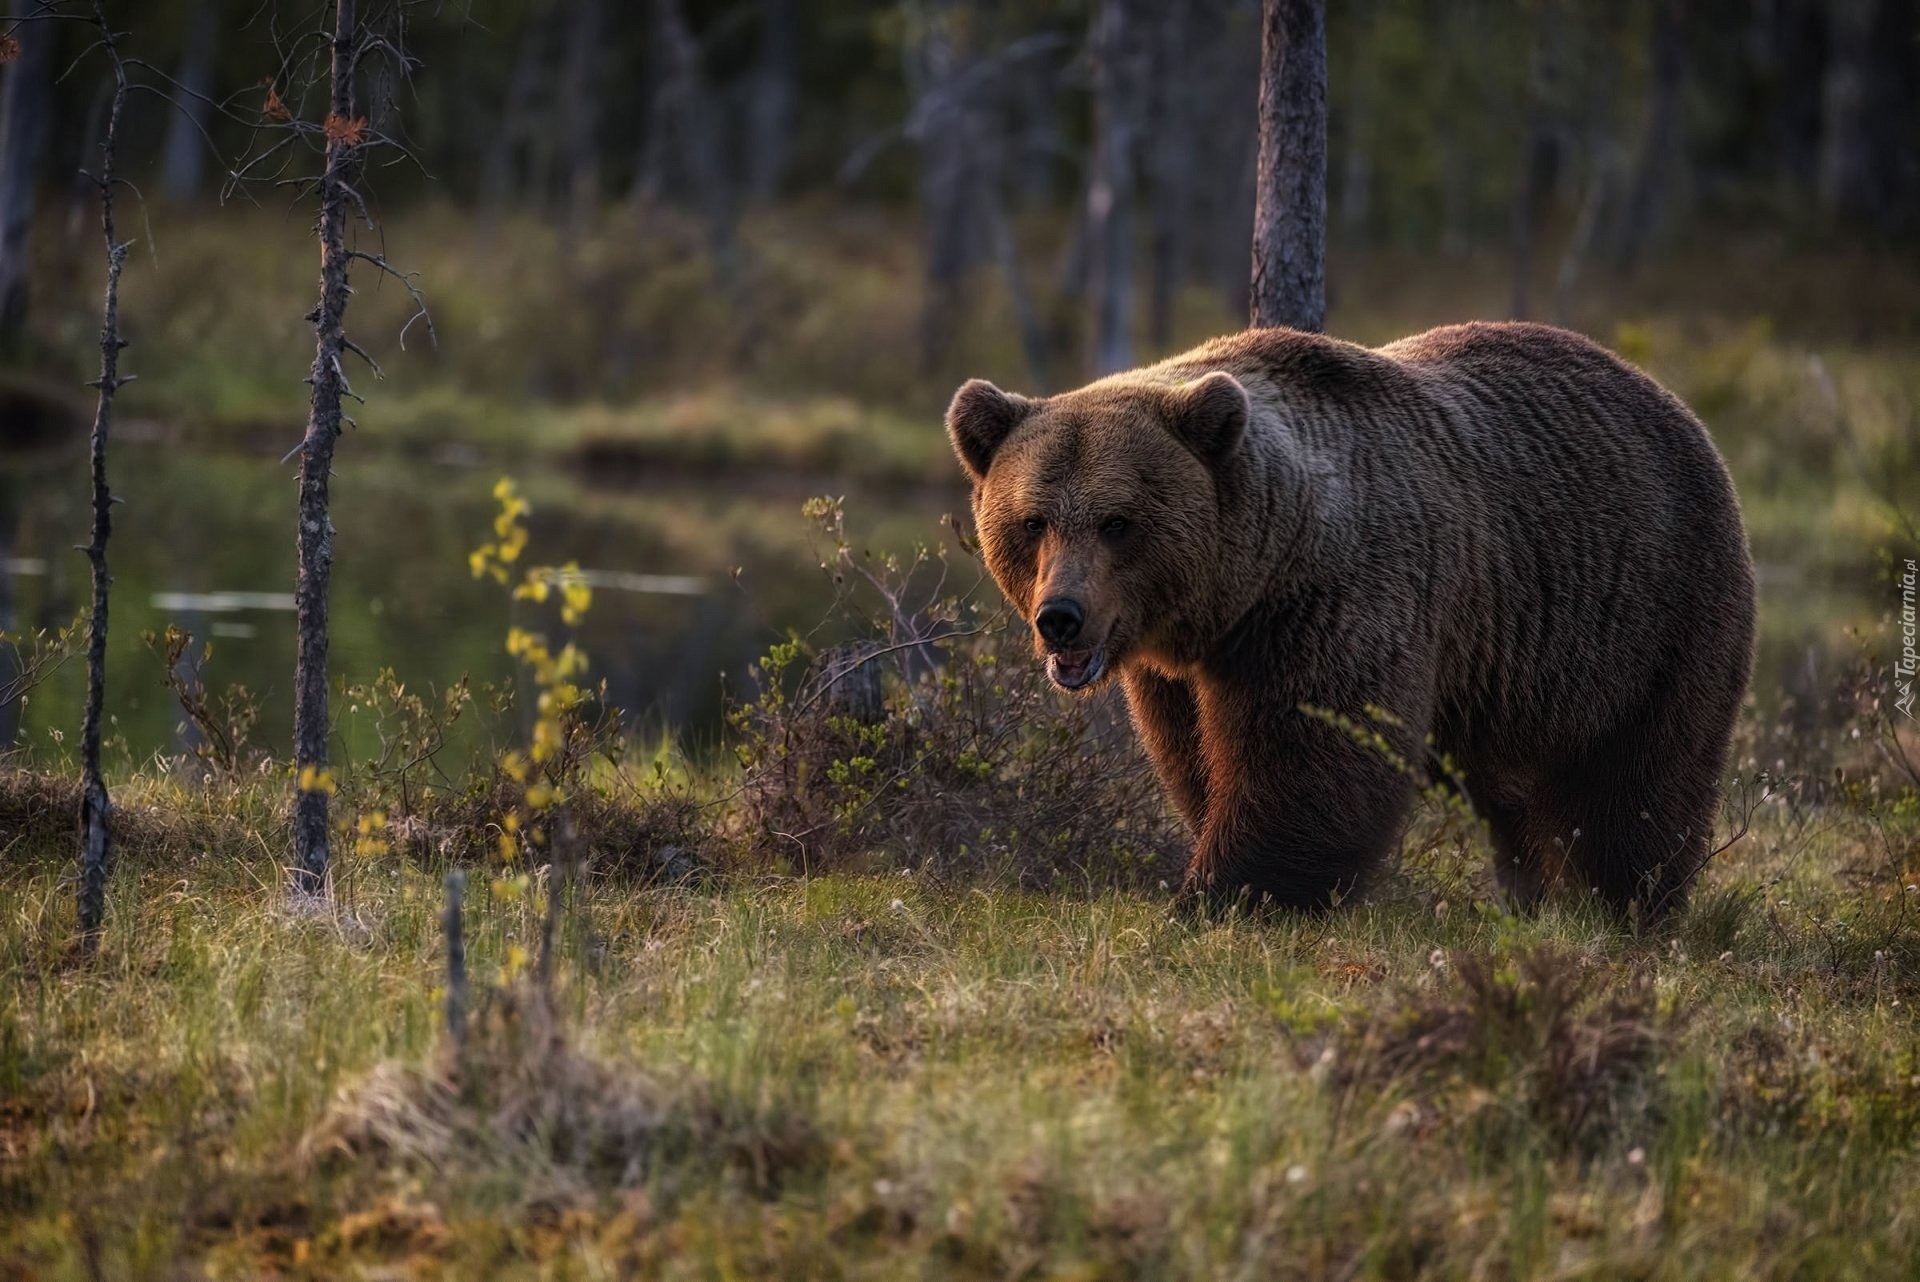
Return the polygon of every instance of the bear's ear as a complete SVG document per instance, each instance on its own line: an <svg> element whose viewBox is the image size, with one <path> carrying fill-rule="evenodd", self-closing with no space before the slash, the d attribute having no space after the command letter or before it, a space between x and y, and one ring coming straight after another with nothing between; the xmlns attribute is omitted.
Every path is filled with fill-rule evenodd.
<svg viewBox="0 0 1920 1282"><path fill-rule="evenodd" d="M1172 431L1200 460L1211 465L1226 456L1238 442L1245 430L1250 414L1250 401L1244 388L1232 375L1223 371L1215 371L1193 381L1171 388L1168 397L1168 417Z"/></svg>
<svg viewBox="0 0 1920 1282"><path fill-rule="evenodd" d="M986 380L972 379L962 385L953 398L947 414L947 429L957 456L975 483L984 479L995 453L1008 436L1030 413L1034 403L1025 397L1004 392Z"/></svg>

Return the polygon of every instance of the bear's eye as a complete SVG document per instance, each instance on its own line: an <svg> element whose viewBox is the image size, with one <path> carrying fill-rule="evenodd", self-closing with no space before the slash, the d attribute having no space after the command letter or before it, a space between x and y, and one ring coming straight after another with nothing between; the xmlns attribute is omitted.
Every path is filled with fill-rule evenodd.
<svg viewBox="0 0 1920 1282"><path fill-rule="evenodd" d="M1108 519L1101 527L1102 536L1109 539L1117 539L1123 536L1129 530L1129 522L1125 517L1115 516Z"/></svg>
<svg viewBox="0 0 1920 1282"><path fill-rule="evenodd" d="M1043 517L1033 516L1025 519L1024 528L1030 534L1040 534L1046 529L1046 522Z"/></svg>

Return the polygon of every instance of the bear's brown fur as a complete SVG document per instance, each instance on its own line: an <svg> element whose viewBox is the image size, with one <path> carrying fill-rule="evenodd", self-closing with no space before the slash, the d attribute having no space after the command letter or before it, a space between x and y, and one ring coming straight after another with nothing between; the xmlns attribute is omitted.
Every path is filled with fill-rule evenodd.
<svg viewBox="0 0 1920 1282"><path fill-rule="evenodd" d="M1732 728L1749 678L1755 612L1753 570L1727 469L1698 420L1671 394L1597 345L1567 331L1523 323L1443 327L1375 350L1290 330L1251 330L1063 395L1029 400L975 379L958 390L947 419L954 448L972 480L975 524L988 566L1010 603L1030 624L1056 683L1086 689L1118 676L1148 754L1196 838L1186 893L1314 908L1348 894L1399 838L1421 766L1444 753L1492 835L1504 886L1522 904L1568 873L1619 911L1651 918L1675 907L1706 860Z"/></svg>

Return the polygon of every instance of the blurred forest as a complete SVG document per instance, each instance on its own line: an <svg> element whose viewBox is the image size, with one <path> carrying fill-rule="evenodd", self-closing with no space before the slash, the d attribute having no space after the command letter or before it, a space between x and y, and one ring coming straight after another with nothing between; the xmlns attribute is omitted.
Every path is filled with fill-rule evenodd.
<svg viewBox="0 0 1920 1282"><path fill-rule="evenodd" d="M412 155L376 166L366 186L380 220L416 213L471 235L395 236L451 313L449 352L486 390L538 398L617 397L725 373L922 409L946 394L940 376L985 369L1028 386L1059 387L1244 322L1253 195L1259 12L1252 0L1070 2L770 0L531 3L472 0L402 7L412 75L372 68L360 90L375 129L404 138ZM1370 275L1472 262L1476 294L1451 310L1579 322L1588 293L1644 277L1665 285L1670 263L1748 249L1764 275L1805 254L1909 256L1920 236L1920 7L1911 0L1533 0L1523 3L1351 0L1328 11L1333 330L1380 339L1349 305ZM242 257L246 216L237 210L205 247L161 206L256 202L287 223L288 194L266 182L233 191L228 168L249 146L248 120L319 109L276 78L277 54L324 15L250 0L153 0L126 16L128 49L177 81L185 112L141 96L127 119L123 164L149 199L159 256L191 265L167 311L257 284L270 270ZM97 145L106 93L96 66L62 77L85 32L69 23L56 49L36 31L5 71L0 134L0 318L14 363L85 366L86 326L59 323L86 270L86 186L73 177ZM1809 305L1782 281L1709 265L1706 288L1791 325L1824 306L1861 338L1906 334L1917 309L1874 304L1884 270L1857 271L1865 297L1823 270ZM217 416L235 392L201 381L165 409ZM435 263L426 243L459 247L460 264Z"/></svg>
<svg viewBox="0 0 1920 1282"><path fill-rule="evenodd" d="M848 494L875 549L907 552L963 501L938 415L959 380L976 374L1025 391L1058 390L1247 324L1262 12L1256 0L827 0L375 2L363 18L406 52L365 66L355 96L371 130L404 145L370 149L350 235L424 289L439 342L430 344L405 287L362 261L354 270L348 337L384 366L338 455L343 610L335 622L337 671L363 682L391 663L408 682L505 678L494 603L458 570L491 506L470 468L524 478L540 538L622 589L595 615L588 640L619 706L697 736L718 734L721 671L739 678L773 637L820 624L819 557L794 509L809 494ZM1812 697L1874 603L1886 529L1873 492L1919 471L1920 5L1916 0L1530 0L1518 3L1351 0L1327 6L1329 332L1371 344L1463 318L1525 316L1582 328L1647 368L1702 413L1735 473L1756 555L1782 585L1764 605L1760 695ZM113 448L127 463L112 669L132 683L121 723L136 756L180 738L140 634L174 625L221 640L214 678L261 692L268 741L284 734L286 500L314 348L313 142L328 105L310 58L330 5L252 0L156 0L106 7L147 91L128 98L117 167L137 185L120 209L128 370ZM81 22L23 26L0 78L0 558L0 626L60 627L83 599L71 548L84 524L83 385L98 374L100 249L96 189L79 171L97 159L111 81ZM10 739L62 754L64 673ZM272 152L289 119L309 122L303 144Z"/></svg>

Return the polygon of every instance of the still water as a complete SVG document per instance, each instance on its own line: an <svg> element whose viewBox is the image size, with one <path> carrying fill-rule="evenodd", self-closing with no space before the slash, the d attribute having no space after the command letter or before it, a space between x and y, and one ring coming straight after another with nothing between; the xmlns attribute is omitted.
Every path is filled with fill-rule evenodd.
<svg viewBox="0 0 1920 1282"><path fill-rule="evenodd" d="M713 748L722 723L723 689L743 690L749 664L790 629L832 640L847 627L832 609L834 589L819 564L826 549L801 514L806 487L677 481L606 488L575 472L509 468L533 508L525 563L579 563L596 591L577 639L635 727L672 726L697 750ZM262 715L253 740L279 753L290 740L294 648L293 527L297 465L264 455L192 451L129 440L114 444L109 473L118 505L109 555L113 576L107 710L134 760L180 748L186 732L159 659L141 637L174 624L214 647L200 674L209 691L240 682L257 696ZM491 536L497 465L355 452L351 437L339 452L332 489L335 539L330 668L336 680L366 681L386 666L417 691L468 676L478 683L510 681L515 667L502 646L509 625L558 629L557 618L468 573L467 552ZM86 459L79 447L29 456L0 454L0 630L55 628L71 621L89 600L85 561L73 548L88 538ZM74 749L84 683L83 656L78 655L0 725L0 748L11 739L35 761L60 760ZM903 552L948 537L939 516L965 500L956 493L847 501L849 534L860 547ZM371 747L370 733L335 699L336 739L350 757ZM475 710L459 746L479 741Z"/></svg>
<svg viewBox="0 0 1920 1282"><path fill-rule="evenodd" d="M336 680L365 681L387 666L414 690L445 686L465 675L477 682L510 682L515 672L502 644L508 626L558 626L467 571L467 552L490 535L495 479L510 470L533 505L529 562L581 564L597 589L579 638L614 703L636 728L670 727L693 752L713 751L722 735L724 692L749 688L748 665L789 629L830 641L845 633L819 560L826 552L800 513L808 486L680 480L604 483L577 472L491 466L452 453L438 459L359 449L349 436L336 463L331 670ZM110 469L118 506L110 554L114 579L107 702L111 751L139 761L186 744L181 714L142 635L177 625L214 648L201 673L210 691L240 682L255 694L262 714L253 741L284 754L291 724L294 467L271 455L198 451L139 438L115 442ZM0 452L0 630L54 628L70 622L89 599L84 560L73 548L88 536L84 444L73 438L52 450ZM1855 574L1777 560L1762 566L1762 635L1754 689L1763 708L1787 692L1817 696L1864 643L1885 645L1891 596L1867 567ZM939 517L965 505L958 482L951 492L912 496L848 495L848 531L857 546L896 553L951 538ZM78 655L20 707L0 711L0 748L11 742L32 761L59 761L73 754L85 678ZM349 760L373 748L372 727L336 700L336 744ZM495 731L471 710L450 745L450 762ZM966 578L978 570L959 556Z"/></svg>

